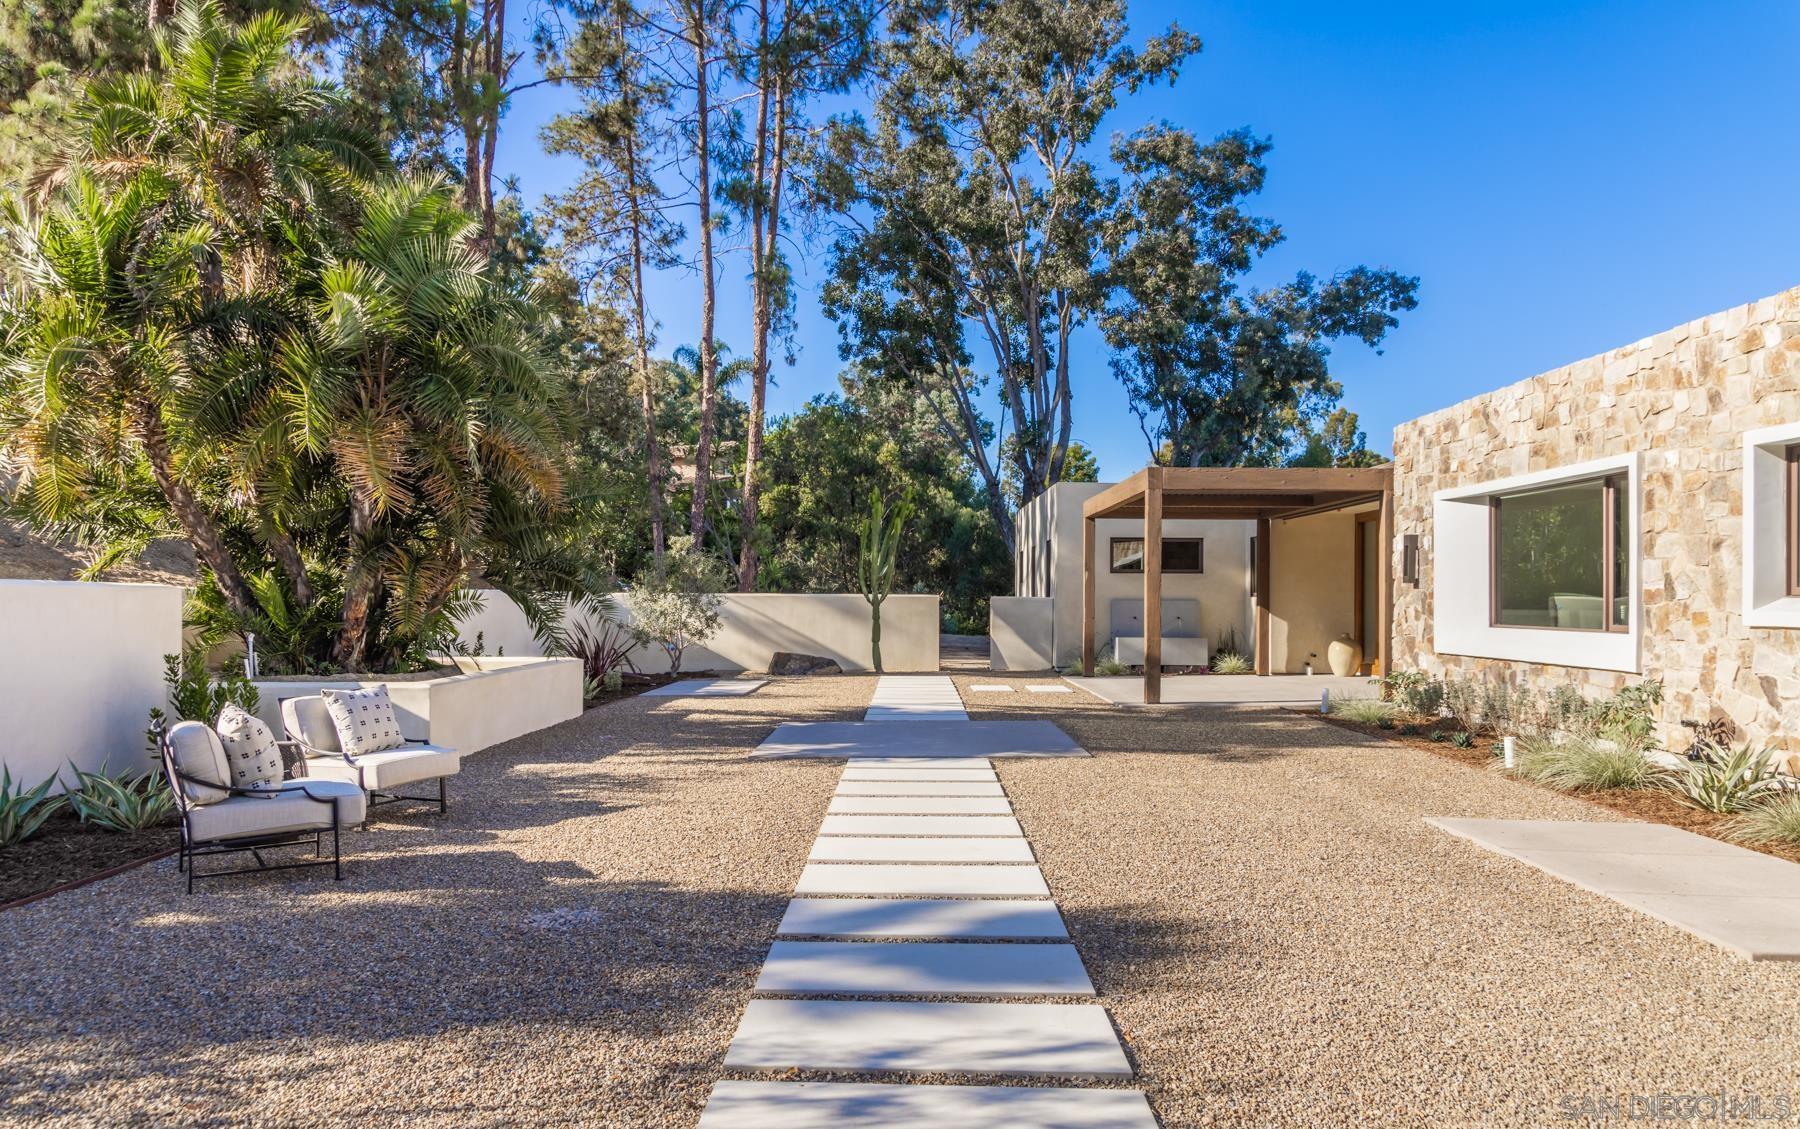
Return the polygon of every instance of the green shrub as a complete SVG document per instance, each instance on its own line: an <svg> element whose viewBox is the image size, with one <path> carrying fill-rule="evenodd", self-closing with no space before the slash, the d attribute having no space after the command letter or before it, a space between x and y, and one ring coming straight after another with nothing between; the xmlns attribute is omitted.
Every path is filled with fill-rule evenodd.
<svg viewBox="0 0 1800 1129"><path fill-rule="evenodd" d="M1447 739L1447 734L1440 730L1433 730L1429 736L1431 741L1435 743L1444 743Z"/></svg>
<svg viewBox="0 0 1800 1129"><path fill-rule="evenodd" d="M1474 735L1465 730L1451 734L1449 739L1451 744L1455 747L1463 749L1473 748L1475 741Z"/></svg>
<svg viewBox="0 0 1800 1129"><path fill-rule="evenodd" d="M1396 731L1399 735L1406 736L1417 736L1420 732L1419 726L1412 723L1401 723L1396 727Z"/></svg>
<svg viewBox="0 0 1800 1129"><path fill-rule="evenodd" d="M7 768L0 766L0 847L9 847L25 840L35 833L46 819L62 807L66 801L63 795L49 796L49 791L57 781L57 776L53 775L28 792L22 784L15 786Z"/></svg>
<svg viewBox="0 0 1800 1129"><path fill-rule="evenodd" d="M1363 724L1392 724L1397 708L1393 703L1372 698L1335 698L1330 701L1330 715Z"/></svg>
<svg viewBox="0 0 1800 1129"><path fill-rule="evenodd" d="M1561 791L1578 792L1651 786L1659 781L1665 772L1649 760L1641 749L1633 745L1585 739L1550 740L1522 739L1517 746L1516 774Z"/></svg>
<svg viewBox="0 0 1800 1129"><path fill-rule="evenodd" d="M1744 810L1779 786L1773 754L1769 749L1746 743L1736 748L1709 745L1697 759L1688 761L1668 777L1667 785L1683 803L1701 810L1718 813L1736 813Z"/></svg>
<svg viewBox="0 0 1800 1129"><path fill-rule="evenodd" d="M1647 680L1634 686L1628 687L1598 705L1597 727L1600 734L1618 741L1625 741L1654 748L1655 708L1664 700L1661 680Z"/></svg>
<svg viewBox="0 0 1800 1129"><path fill-rule="evenodd" d="M1396 671L1373 681L1383 689L1385 697L1407 712L1424 717L1436 717L1441 712L1445 695L1445 685L1420 671Z"/></svg>
<svg viewBox="0 0 1800 1129"><path fill-rule="evenodd" d="M1462 729L1472 731L1480 724L1481 689L1478 684L1468 679L1446 678L1444 682L1444 707L1446 712Z"/></svg>
<svg viewBox="0 0 1800 1129"><path fill-rule="evenodd" d="M256 686L239 670L227 670L214 677L206 669L204 647L188 647L180 654L165 654L164 659L169 711L153 707L150 712L151 725L146 734L151 752L157 751L156 733L160 723L167 723L171 714L175 720L196 720L212 725L225 704L235 704L253 715L258 712L260 696Z"/></svg>
<svg viewBox="0 0 1800 1129"><path fill-rule="evenodd" d="M1724 829L1731 838L1744 842L1800 844L1800 793L1790 792L1755 803L1727 823Z"/></svg>
<svg viewBox="0 0 1800 1129"><path fill-rule="evenodd" d="M160 774L150 773L108 775L105 771L86 772L71 765L78 782L77 787L66 794L69 804L82 823L113 831L128 832L143 831L167 822L176 815L177 807L174 795Z"/></svg>
<svg viewBox="0 0 1800 1129"><path fill-rule="evenodd" d="M1245 675L1253 673L1253 662L1247 657L1234 651L1223 651L1214 655L1211 667L1212 673L1226 675Z"/></svg>

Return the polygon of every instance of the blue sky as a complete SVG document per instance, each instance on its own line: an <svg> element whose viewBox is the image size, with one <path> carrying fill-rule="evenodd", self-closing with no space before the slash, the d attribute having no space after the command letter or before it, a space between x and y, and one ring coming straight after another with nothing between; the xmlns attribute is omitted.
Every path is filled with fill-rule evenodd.
<svg viewBox="0 0 1800 1129"><path fill-rule="evenodd" d="M1209 136L1243 125L1274 139L1268 185L1255 206L1284 227L1289 241L1267 258L1255 281L1271 283L1302 269L1322 275L1364 262L1420 276L1420 304L1377 354L1352 341L1334 349L1333 368L1376 448L1387 451L1395 423L1694 318L1800 284L1800 147L1794 146L1792 117L1800 92L1791 46L1800 40L1800 4L1785 0L1762 3L1368 3L1325 0L1243 0L1190 4L1139 1L1130 6L1134 39L1178 21L1206 43L1173 89L1160 88L1129 101L1108 125L1119 132L1159 118ZM1096 449L1105 478L1120 477L1145 464L1147 449L1095 334L1085 334L1075 355L1075 436ZM776 372L770 411L783 414L837 385L837 329L817 311L823 253L799 264L798 364ZM542 88L522 97L506 118L497 167L533 202L568 182L570 166L543 156L536 133L565 96ZM698 279L675 273L658 280L651 297L664 352L696 336ZM722 271L718 335L747 352L749 316L740 262Z"/></svg>

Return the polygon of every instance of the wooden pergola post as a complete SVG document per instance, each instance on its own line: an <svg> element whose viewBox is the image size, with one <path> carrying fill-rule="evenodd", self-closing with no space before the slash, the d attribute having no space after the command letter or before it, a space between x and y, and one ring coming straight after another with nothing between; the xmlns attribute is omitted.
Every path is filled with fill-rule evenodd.
<svg viewBox="0 0 1800 1129"><path fill-rule="evenodd" d="M1144 657L1144 702L1157 705L1161 700L1161 641L1163 467L1151 467L1146 470L1143 561L1144 591L1143 605Z"/></svg>
<svg viewBox="0 0 1800 1129"><path fill-rule="evenodd" d="M1081 668L1083 676L1092 677L1094 673L1095 655L1095 607L1096 599L1094 565L1094 558L1096 534L1096 518L1084 516L1082 540L1082 615L1081 638Z"/></svg>
<svg viewBox="0 0 1800 1129"><path fill-rule="evenodd" d="M1272 521L1267 518L1258 518L1256 522L1257 551L1255 555L1256 589L1254 616L1254 668L1257 675L1265 676L1272 673L1272 626L1270 601L1272 542Z"/></svg>
<svg viewBox="0 0 1800 1129"><path fill-rule="evenodd" d="M1385 677L1392 670L1392 631L1394 527L1395 521L1392 481L1381 494L1378 524L1379 551L1377 577L1377 604L1378 612L1377 651L1373 672L1376 677Z"/></svg>

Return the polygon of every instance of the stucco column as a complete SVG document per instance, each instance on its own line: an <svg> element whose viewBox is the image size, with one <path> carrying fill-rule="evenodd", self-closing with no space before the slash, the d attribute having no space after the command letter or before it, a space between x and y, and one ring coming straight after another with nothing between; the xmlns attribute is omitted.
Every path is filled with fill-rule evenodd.
<svg viewBox="0 0 1800 1129"><path fill-rule="evenodd" d="M1272 673L1272 633L1270 600L1272 544L1272 522L1266 518L1258 518L1256 524L1257 549L1255 562L1256 588L1254 631L1255 663L1254 669L1257 675L1268 675Z"/></svg>
<svg viewBox="0 0 1800 1129"><path fill-rule="evenodd" d="M1090 677L1094 675L1095 652L1095 606L1096 600L1094 560L1096 528L1095 519L1084 515L1082 533L1082 556L1081 669L1084 676Z"/></svg>
<svg viewBox="0 0 1800 1129"><path fill-rule="evenodd" d="M1163 494L1162 467L1147 468L1144 502L1144 600L1144 701L1148 704L1161 703L1161 622L1162 562L1161 555Z"/></svg>

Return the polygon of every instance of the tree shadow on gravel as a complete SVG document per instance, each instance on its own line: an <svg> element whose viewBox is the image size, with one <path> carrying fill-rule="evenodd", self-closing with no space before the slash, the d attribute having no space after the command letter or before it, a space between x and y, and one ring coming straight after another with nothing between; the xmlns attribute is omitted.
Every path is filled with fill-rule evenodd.
<svg viewBox="0 0 1800 1129"><path fill-rule="evenodd" d="M143 873L169 895L146 900L139 891L120 891L117 923L93 960L69 959L81 946L48 916L0 923L14 984L30 986L0 1001L0 1026L11 1049L0 1085L0 1110L17 1119L67 1112L58 1093L161 1079L167 1092L236 1103L241 1118L256 1089L229 1069L235 1046L274 1057L301 1082L322 1066L308 1046L361 1048L354 1057L381 1055L386 1042L494 1027L511 1044L533 1024L592 1031L595 1037L653 1041L699 1023L734 1023L789 897L785 892L677 889L657 882L595 882L577 868L478 851L458 865L459 881L409 866L403 857L371 861L340 885L324 879L238 880L191 898L182 897L172 863ZM710 1069L710 1064L670 1060L669 1070ZM255 1082L264 1083L270 1056L261 1054Z"/></svg>
<svg viewBox="0 0 1800 1129"><path fill-rule="evenodd" d="M984 712L982 718L1051 720L1094 755L1118 754L1200 756L1231 762L1265 761L1303 750L1349 746L1380 747L1381 741L1325 724L1296 711L1270 707L1173 706L1164 708L1085 706L1068 706L1036 713L1009 710Z"/></svg>

